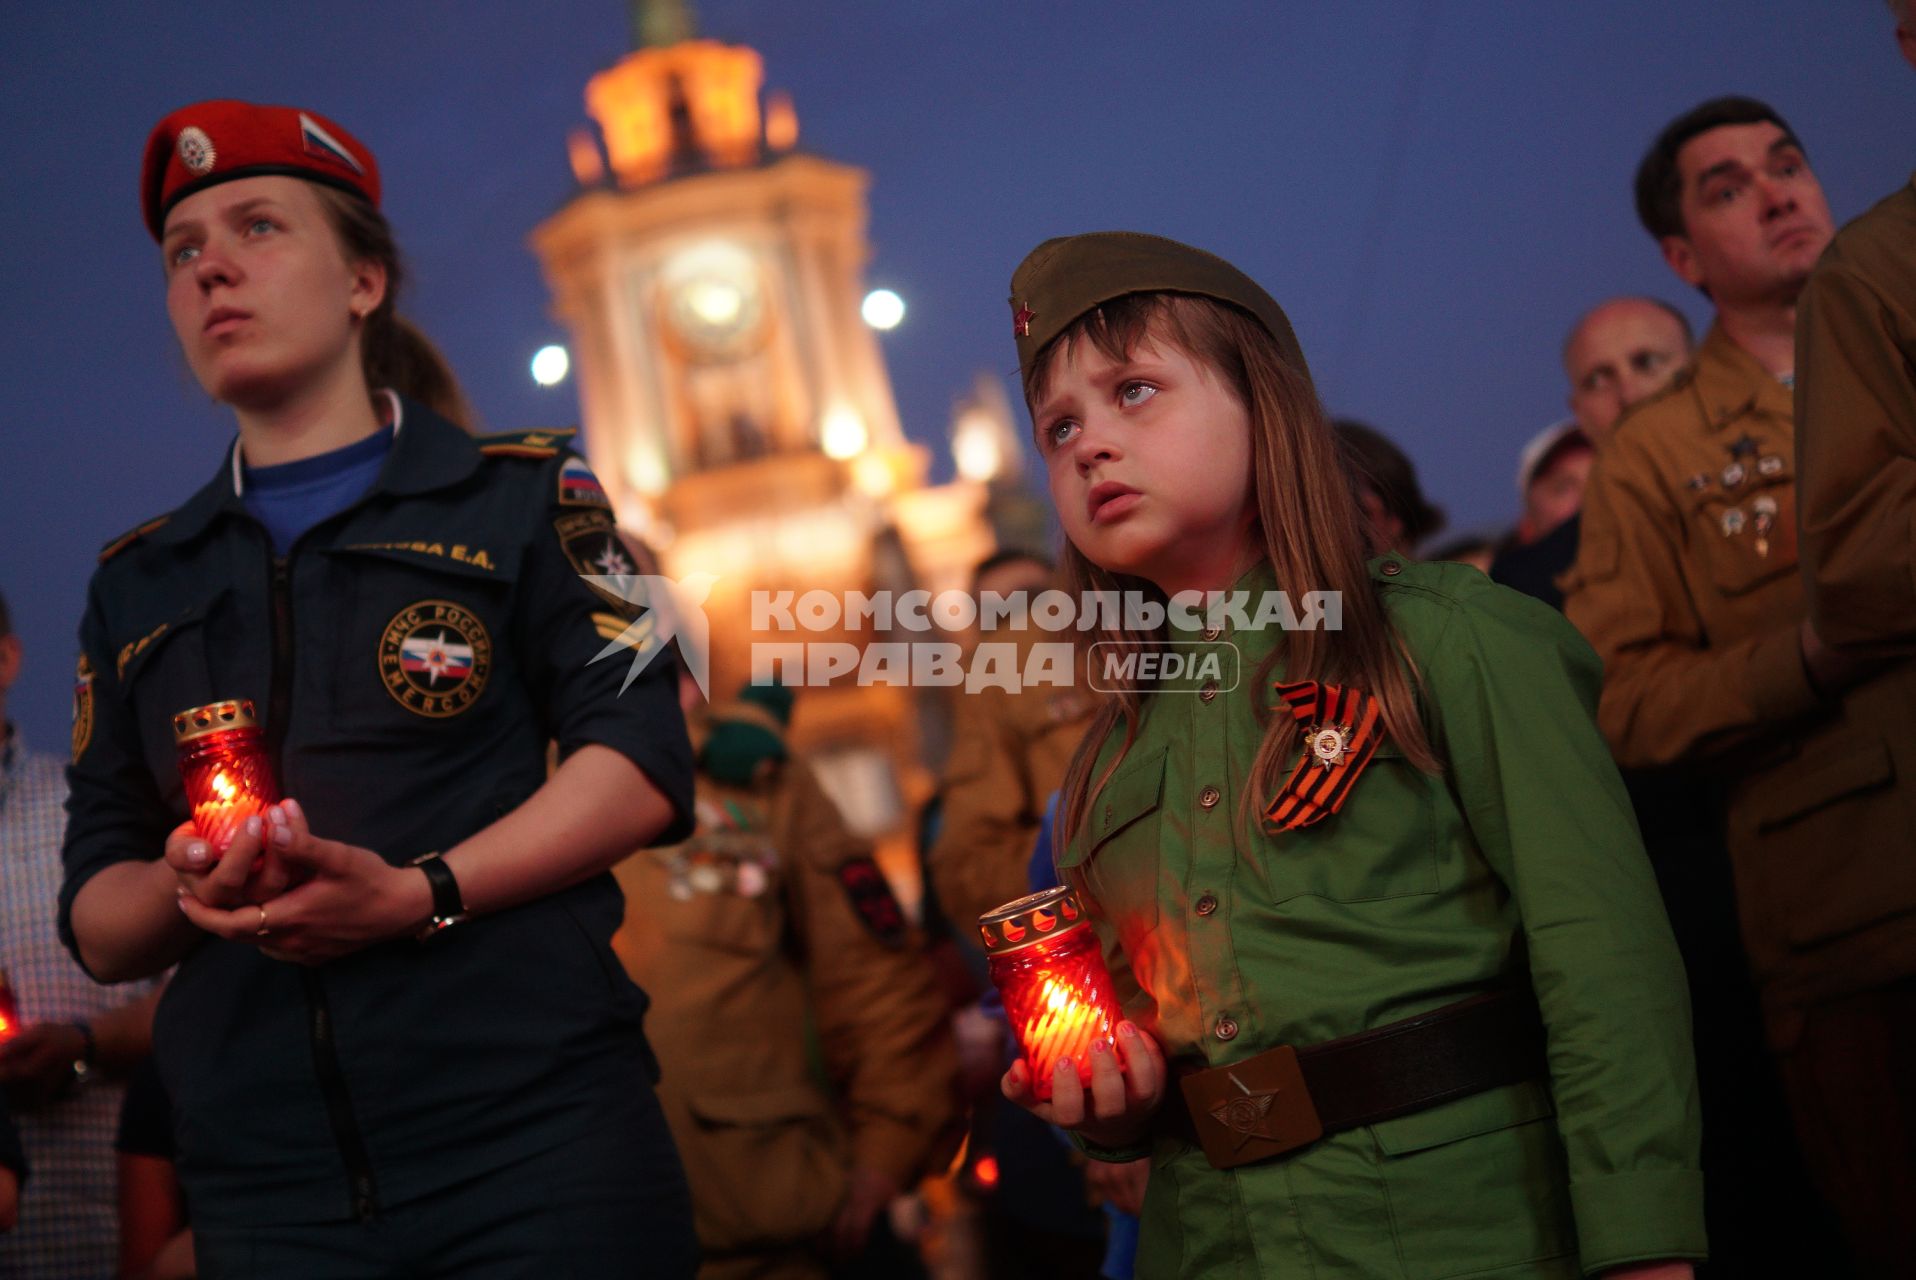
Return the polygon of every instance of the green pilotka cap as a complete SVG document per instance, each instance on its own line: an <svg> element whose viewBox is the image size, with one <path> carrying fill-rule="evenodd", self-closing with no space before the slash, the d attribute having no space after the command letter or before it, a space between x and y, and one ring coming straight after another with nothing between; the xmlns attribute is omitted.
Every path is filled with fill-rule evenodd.
<svg viewBox="0 0 1916 1280"><path fill-rule="evenodd" d="M1047 240L1029 253L1013 274L1009 301L1021 370L1027 369L1048 344L1085 313L1114 298L1135 293L1169 292L1197 295L1232 304L1251 314L1271 334L1283 359L1309 379L1308 367L1286 313L1264 289L1221 257L1167 238L1134 232L1094 232Z"/></svg>
<svg viewBox="0 0 1916 1280"><path fill-rule="evenodd" d="M720 782L749 787L763 781L788 754L784 734L789 723L794 697L792 689L780 684L749 684L742 689L736 701L711 708L710 731L699 754L698 766Z"/></svg>

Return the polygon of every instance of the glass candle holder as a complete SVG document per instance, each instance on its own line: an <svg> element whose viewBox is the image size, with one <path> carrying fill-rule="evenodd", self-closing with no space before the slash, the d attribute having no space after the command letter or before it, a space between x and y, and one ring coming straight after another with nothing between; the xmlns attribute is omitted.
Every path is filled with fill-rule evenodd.
<svg viewBox="0 0 1916 1280"><path fill-rule="evenodd" d="M989 976L1002 997L1011 1028L1031 1072L1034 1093L1042 1100L1051 1097L1053 1072L1062 1057L1071 1057L1081 1082L1090 1083L1090 1046L1099 1039L1109 1040L1122 1016L1095 932L1071 888L1060 886L1010 902L978 918L988 962Z"/></svg>
<svg viewBox="0 0 1916 1280"><path fill-rule="evenodd" d="M4 1043L18 1033L23 1026L18 1010L17 1001L6 970L0 968L0 1043Z"/></svg>
<svg viewBox="0 0 1916 1280"><path fill-rule="evenodd" d="M231 700L188 709L175 716L173 721L180 768L196 831L212 846L215 857L223 855L250 816L260 815L280 797L266 752L263 734L251 700Z"/></svg>

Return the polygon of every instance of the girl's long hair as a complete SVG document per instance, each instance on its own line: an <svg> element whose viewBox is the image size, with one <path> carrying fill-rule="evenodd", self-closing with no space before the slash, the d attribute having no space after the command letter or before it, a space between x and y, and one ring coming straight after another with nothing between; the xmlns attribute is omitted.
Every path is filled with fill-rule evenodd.
<svg viewBox="0 0 1916 1280"><path fill-rule="evenodd" d="M1441 768L1416 708L1416 668L1389 623L1366 567L1366 533L1335 437L1306 372L1287 363L1258 321L1234 306L1192 294L1127 294L1088 312L1039 353L1023 375L1027 404L1042 400L1056 359L1074 343L1085 341L1112 361L1123 361L1145 339L1173 344L1223 377L1247 410L1251 426L1251 467L1256 519L1252 532L1279 588L1293 595L1320 589L1341 595L1342 630L1288 630L1252 678L1251 689L1270 690L1275 663L1283 661L1285 679L1352 685L1378 698L1384 730L1411 763L1430 772ZM1141 680L1113 680L1065 776L1060 801L1061 848L1075 837L1091 802L1136 739L1145 689ZM1271 714L1274 693L1255 704L1264 731L1243 801L1275 796L1303 748L1303 729L1289 713ZM1110 572L1093 563L1067 540L1061 562L1071 592L1141 592L1163 603L1164 595L1146 580ZM1122 653L1168 640L1168 626L1149 633L1127 629L1120 615L1108 629L1076 632L1080 652L1099 641ZM1098 778L1091 776L1104 743L1121 722L1125 734L1119 750Z"/></svg>
<svg viewBox="0 0 1916 1280"><path fill-rule="evenodd" d="M470 431L476 426L471 407L447 361L428 337L397 313L397 300L405 273L391 227L376 207L360 197L316 182L311 184L349 260L379 262L386 270L386 289L380 305L362 321L361 344L362 366L369 389L389 388L433 410L441 416Z"/></svg>

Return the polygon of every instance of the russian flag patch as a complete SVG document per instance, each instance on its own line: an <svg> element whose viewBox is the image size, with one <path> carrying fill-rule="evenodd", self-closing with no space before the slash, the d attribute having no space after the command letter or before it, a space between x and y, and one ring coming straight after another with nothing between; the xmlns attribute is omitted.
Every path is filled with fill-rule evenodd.
<svg viewBox="0 0 1916 1280"><path fill-rule="evenodd" d="M578 457L570 457L564 463L559 473L557 500L560 506L610 508L609 500L602 486L586 461Z"/></svg>
<svg viewBox="0 0 1916 1280"><path fill-rule="evenodd" d="M299 116L303 145L306 153L330 159L345 166L361 177L365 176L364 168L351 152L309 115L303 112Z"/></svg>

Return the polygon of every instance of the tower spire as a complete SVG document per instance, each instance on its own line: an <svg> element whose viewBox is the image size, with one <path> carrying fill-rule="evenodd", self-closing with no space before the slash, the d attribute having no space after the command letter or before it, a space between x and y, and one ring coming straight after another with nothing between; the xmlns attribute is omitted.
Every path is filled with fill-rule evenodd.
<svg viewBox="0 0 1916 1280"><path fill-rule="evenodd" d="M697 23L689 0L630 0L631 30L634 50L666 47L697 38Z"/></svg>

